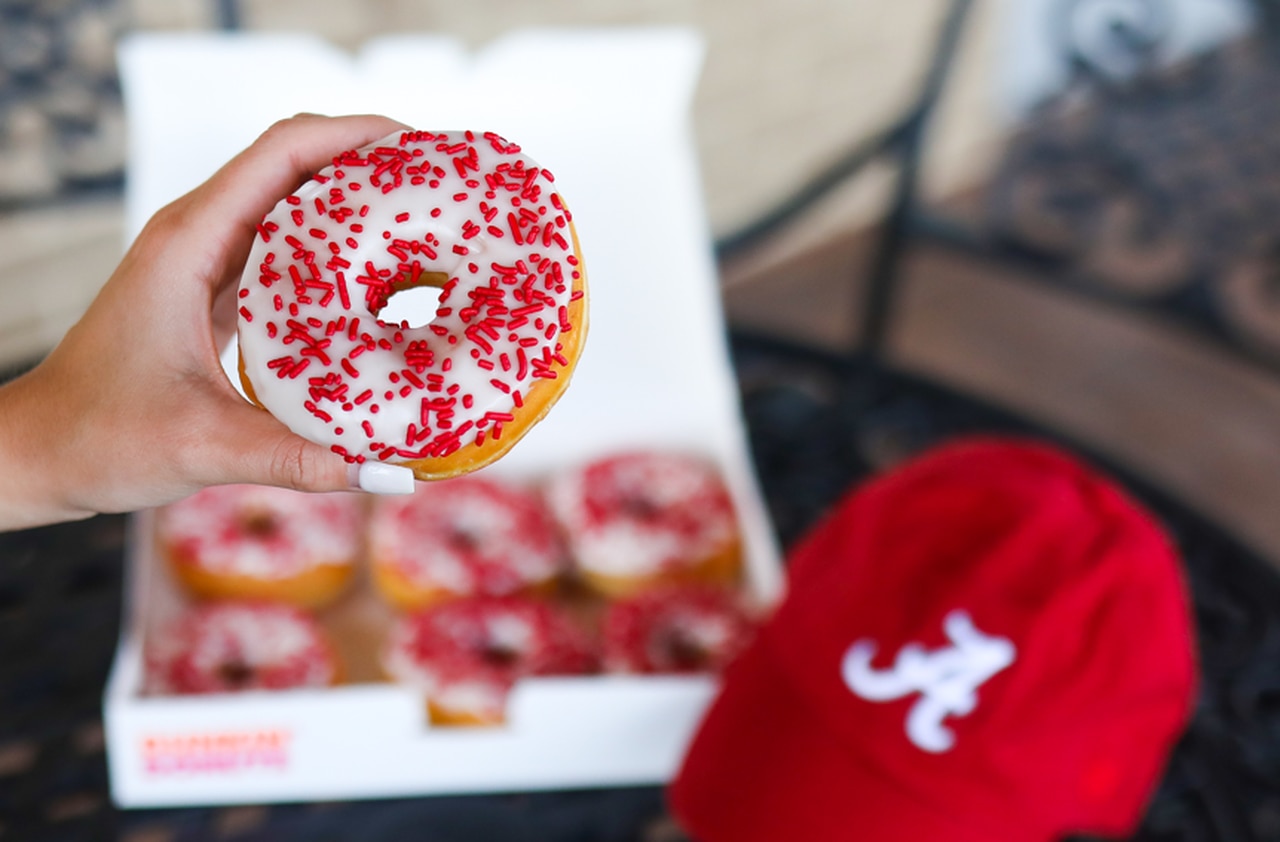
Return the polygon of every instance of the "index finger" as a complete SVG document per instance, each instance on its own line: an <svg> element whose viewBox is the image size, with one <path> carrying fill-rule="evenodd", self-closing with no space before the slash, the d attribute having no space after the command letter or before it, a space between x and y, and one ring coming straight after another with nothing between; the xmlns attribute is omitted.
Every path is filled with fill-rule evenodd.
<svg viewBox="0 0 1280 842"><path fill-rule="evenodd" d="M309 114L301 114L274 124L252 144L217 171L210 179L188 194L184 222L204 240L212 239L225 244L232 251L242 238L245 246L264 215L280 200L294 191L309 177L330 163L335 156L409 127L378 114L331 117Z"/></svg>

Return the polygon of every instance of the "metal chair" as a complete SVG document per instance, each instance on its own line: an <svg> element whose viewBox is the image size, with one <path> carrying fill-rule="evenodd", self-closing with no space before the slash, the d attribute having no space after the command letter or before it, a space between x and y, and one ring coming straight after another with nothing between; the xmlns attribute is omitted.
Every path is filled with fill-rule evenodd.
<svg viewBox="0 0 1280 842"><path fill-rule="evenodd" d="M1149 482L1104 460L1060 433L895 366L886 349L907 254L924 245L1034 270L1025 276L1128 312L1158 315L1253 365L1280 365L1280 320L1265 306L1276 265L1276 242L1264 224L1244 225L1231 196L1247 196L1248 206L1269 207L1275 187L1242 167L1207 185L1172 170L1172 161L1194 169L1193 153L1155 155L1175 120L1202 130L1247 133L1272 107L1262 93L1280 74L1272 44L1276 7L1260 3L1261 32L1252 42L1228 46L1174 71L1159 66L1154 38L1160 27L1113 35L1132 50L1121 77L1108 76L1080 45L1068 42L1077 86L1088 90L1085 106L1048 103L1008 151L989 190L984 219L954 219L924 205L919 188L920 162L928 131L970 2L954 0L917 99L899 121L819 175L773 213L718 244L721 257L737 256L783 230L829 191L873 162L892 164L896 178L892 199L878 228L859 318L861 345L847 355L750 330L732 332L758 470L783 541L791 541L850 484L906 454L953 437L978 432L1013 433L1049 439L1082 454L1127 485L1164 522L1180 548L1193 589L1203 672L1201 703L1136 838L1143 840L1262 840L1280 835L1280 731L1275 700L1280 689L1280 574L1226 531ZM1160 4L1134 1L1130 20L1146 20ZM1118 207L1123 225L1096 223ZM1061 4L1065 16L1089 0ZM1222 108L1227 97L1241 108Z"/></svg>

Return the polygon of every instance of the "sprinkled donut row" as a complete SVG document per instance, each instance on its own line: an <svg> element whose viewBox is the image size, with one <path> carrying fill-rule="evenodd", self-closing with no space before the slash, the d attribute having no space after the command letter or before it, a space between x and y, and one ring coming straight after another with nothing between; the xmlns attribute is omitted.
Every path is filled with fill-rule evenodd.
<svg viewBox="0 0 1280 842"><path fill-rule="evenodd" d="M503 722L508 694L519 678L547 675L579 675L597 672L640 674L684 674L721 671L748 643L756 627L737 596L728 589L703 586L668 587L610 603L595 637L553 603L531 599L482 597L454 601L398 618L381 652L383 670L390 679L419 688L426 695L433 723L452 725L491 725Z"/></svg>
<svg viewBox="0 0 1280 842"><path fill-rule="evenodd" d="M171 574L188 594L203 600L237 599L282 602L308 609L322 609L347 592L367 547L375 589L393 606L407 610L462 596L548 592L566 569L567 556L555 525L536 492L473 476L423 485L414 496L382 498L370 515L360 494L308 494L273 487L241 485L211 487L157 511L156 544Z"/></svg>
<svg viewBox="0 0 1280 842"><path fill-rule="evenodd" d="M379 658L387 678L419 688L427 698L433 723L453 725L489 725L503 722L508 694L519 679L536 676L589 674L599 672L642 674L720 672L747 645L755 625L731 591L702 586L657 590L610 604L597 640L562 608L550 602L512 597L482 597L462 599L399 617L389 630ZM148 637L144 692L153 695L181 695L325 687L339 682L342 670L334 649L314 618L290 606L252 601L226 601L195 606L164 629Z"/></svg>
<svg viewBox="0 0 1280 842"><path fill-rule="evenodd" d="M501 456L540 419L563 392L581 350L587 322L585 273L570 212L555 188L552 174L493 132L403 132L341 155L263 218L239 288L240 375L247 394L302 437L326 445L352 463L379 462L408 466L421 479L443 478L474 470ZM441 289L433 319L421 325L385 322L378 317L395 293L424 285Z"/></svg>
<svg viewBox="0 0 1280 842"><path fill-rule="evenodd" d="M414 495L378 499L367 522L360 497L349 494L311 495L268 487L228 486L209 488L158 512L157 540L177 580L195 597L277 600L308 608L321 608L344 593L367 542L373 581L380 594L397 609L410 610L469 595L496 596L550 592L563 575L573 571L584 584L603 595L616 597L674 583L731 582L739 573L740 541L732 503L716 472L704 462L681 455L637 452L610 456L554 476L543 493L475 476L421 485Z"/></svg>
<svg viewBox="0 0 1280 842"><path fill-rule="evenodd" d="M158 535L179 578L198 597L284 598L314 608L314 588L301 600L281 585L332 567L350 577L352 550L367 538L375 586L390 603L405 612L395 620L380 656L385 675L421 688L428 697L434 721L443 724L491 724L502 720L507 692L519 678L547 674L690 672L719 670L735 655L754 627L734 591L739 540L728 495L714 471L701 461L671 454L633 453L609 457L552 478L541 494L474 476L423 485L415 496L377 499L366 523L359 495L315 495L249 486L208 489L161 512ZM267 687L314 686L310 679L289 685L276 663L289 660L288 646L269 658L245 655L234 630L206 618L225 609L247 630L262 627L274 605L236 601L193 610L195 619L158 640L180 653L150 658L154 687L166 692L220 692ZM607 599L575 603L599 624L591 634L566 612L569 602L529 598L550 594L557 578L568 570L566 544L589 550L579 558L581 580ZM248 592L190 586L217 577L234 584L260 579ZM304 616L281 607L272 627L290 629ZM285 637L299 646L320 635L312 620L312 632L294 630ZM202 669L164 665L188 663L196 650L223 654L201 656ZM175 671L197 673L199 680L183 682L166 677ZM222 642L202 641L208 627ZM557 526L580 530L562 537Z"/></svg>
<svg viewBox="0 0 1280 842"><path fill-rule="evenodd" d="M544 488L548 509L563 532L581 581L606 599L596 635L589 636L553 602L505 597L439 598L465 568L480 573L487 553L517 555L539 574L521 581L549 582L563 556L547 518L527 499L517 511L535 524L509 534L500 524L513 522L510 509L496 509L497 493L476 477L429 485L413 497L378 501L383 520L373 532L375 564L396 571L399 579L417 581L422 601L399 600L401 608L418 608L398 618L382 652L383 671L391 678L423 689L435 724L500 724L511 687L522 677L599 671L636 674L718 672L745 647L756 626L732 586L739 572L740 540L731 500L717 473L706 463L683 455L634 452L607 457L553 477Z"/></svg>
<svg viewBox="0 0 1280 842"><path fill-rule="evenodd" d="M391 604L410 610L467 594L500 595L550 590L561 573L574 573L589 589L614 598L673 583L734 582L740 571L740 538L732 501L716 470L703 461L679 454L636 452L610 456L555 475L545 485L542 501L532 493L473 476L420 487L414 495L377 501L373 517L370 550L375 582Z"/></svg>

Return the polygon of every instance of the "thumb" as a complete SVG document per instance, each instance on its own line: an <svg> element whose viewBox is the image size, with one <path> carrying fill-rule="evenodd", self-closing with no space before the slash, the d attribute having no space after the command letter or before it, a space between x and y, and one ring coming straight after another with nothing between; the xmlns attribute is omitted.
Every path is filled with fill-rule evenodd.
<svg viewBox="0 0 1280 842"><path fill-rule="evenodd" d="M214 459L227 473L216 482L250 483L276 486L311 492L335 491L356 489L379 494L408 494L414 491L414 474L410 468L380 463L350 464L342 457L321 446L296 435L266 411L248 404L240 404L220 427L219 441L214 444L221 453Z"/></svg>
<svg viewBox="0 0 1280 842"><path fill-rule="evenodd" d="M266 411L248 404L243 404L228 411L212 444L214 451L211 461L221 475L214 478L216 483L250 483L276 486L311 492L335 491L353 488L356 484L349 476L355 477L344 458L295 434Z"/></svg>

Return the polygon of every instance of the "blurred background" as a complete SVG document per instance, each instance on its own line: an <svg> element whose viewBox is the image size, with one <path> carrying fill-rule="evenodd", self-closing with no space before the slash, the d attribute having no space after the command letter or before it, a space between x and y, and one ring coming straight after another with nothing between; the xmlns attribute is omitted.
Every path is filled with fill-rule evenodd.
<svg viewBox="0 0 1280 842"><path fill-rule="evenodd" d="M1280 559L1280 197L1280 4L1264 0L739 0L477 0L0 0L0 369L17 370L46 352L85 308L122 254L126 127L114 60L117 40L133 32L190 30L310 32L356 53L367 40L400 32L443 33L475 47L521 27L679 25L699 30L708 51L692 114L727 317L735 331L845 355L870 345L894 367L1025 418L1033 428L1076 442L1182 503L1270 565ZM1273 800L1252 814L1252 836L1150 836L1156 838L1280 838L1280 804ZM906 436L929 422L920 402L889 420ZM1268 670L1261 706L1274 721L1280 691ZM1280 658L1280 626L1268 619L1270 635L1259 664ZM261 819L249 808L217 819L235 831ZM872 464L896 446L881 435L868 449ZM678 838L660 821L645 838ZM1274 753L1259 762L1280 782ZM780 523L788 540L802 523ZM756 401L752 421L769 417ZM1236 629L1256 628L1233 614Z"/></svg>
<svg viewBox="0 0 1280 842"><path fill-rule="evenodd" d="M309 31L355 52L370 38L403 31L443 33L477 47L511 29L532 26L687 25L704 34L708 54L693 113L709 216L716 234L724 239L768 213L908 111L924 78L951 3L813 0L636 0L629 2L492 0L465 4L418 0L0 0L0 364L19 365L46 352L84 308L121 254L125 127L114 63L116 39L139 30ZM1277 166L1265 157L1280 127L1266 122L1269 64L1248 52L1268 23L1269 3L1240 0L983 0L970 8L923 144L919 196L981 230L1053 255L1081 257L1085 236L1114 290L1163 290L1170 277L1204 269L1199 244L1227 240L1212 225L1255 228L1246 248L1253 254L1280 207L1263 201ZM1032 416L1091 444L1180 493L1274 558L1280 558L1280 524L1268 505L1280 471L1280 395L1271 369L1246 355L1227 354L1123 312L1020 279L1025 267L993 266L925 248L908 259L890 347L901 361ZM793 223L737 249L722 262L726 307L733 323L844 346L853 341L857 278L868 257L865 245L893 192L893 168L874 162L850 178L828 178L830 188ZM1205 60L1235 80L1236 98L1205 113L1215 97L1194 94L1118 128L1088 110L1140 78L1172 77ZM1165 219L1161 238L1142 228L1160 225L1143 201L1164 213L1216 179L1224 186L1211 209L1229 220ZM1269 298L1248 278L1235 314L1237 333L1267 332ZM1122 197L1105 215L1079 211L1104 194ZM1103 243L1093 230L1102 218L1115 236ZM1132 201L1134 169L1148 195ZM1044 138L1063 145L1074 136L1075 147L1046 151ZM1237 120L1223 137L1213 120ZM1051 185L1026 176L1049 169ZM1050 195L1065 184L1083 195Z"/></svg>
<svg viewBox="0 0 1280 842"><path fill-rule="evenodd" d="M734 2L666 0L448 3L387 0L301 2L292 0L1 0L0 5L0 196L0 277L4 290L32 287L28 277L58 277L57 293L45 282L40 293L5 298L0 326L0 358L11 360L42 351L61 334L117 257L120 247L118 204L126 139L120 94L114 75L114 43L129 31L220 30L311 32L354 52L368 39L400 31L451 34L475 48L512 29L533 26L688 25L702 31L708 51L694 116L711 219L717 232L729 232L758 216L855 141L887 125L913 94L947 3L835 2L820 0ZM996 43L1006 4L993 2L974 15L952 89L932 171L939 193L974 184L991 159L998 142ZM802 247L869 220L878 206L875 177L844 195L820 227L807 230Z"/></svg>

